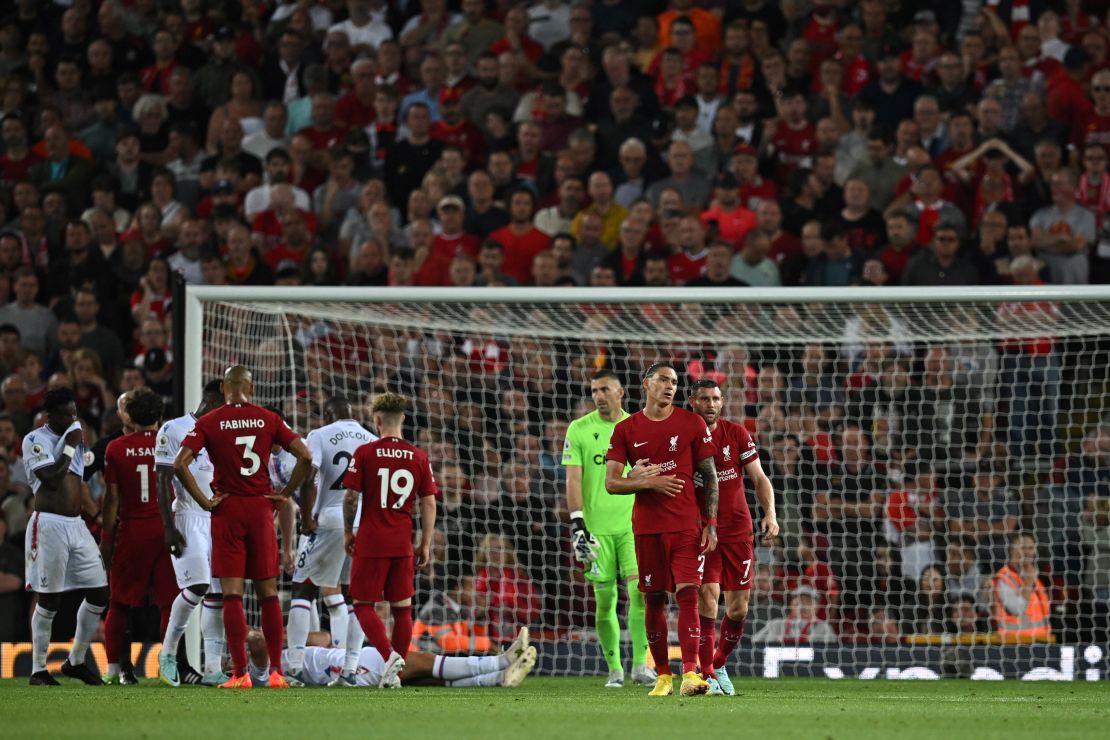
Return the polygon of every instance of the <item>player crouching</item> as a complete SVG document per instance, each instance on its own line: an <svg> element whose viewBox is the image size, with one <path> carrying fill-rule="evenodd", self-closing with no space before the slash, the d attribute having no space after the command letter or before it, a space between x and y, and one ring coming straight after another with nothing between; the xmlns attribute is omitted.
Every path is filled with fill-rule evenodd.
<svg viewBox="0 0 1110 740"><path fill-rule="evenodd" d="M511 645L500 655L447 657L421 651L410 651L406 659L403 679L396 681L396 675L387 670L387 662L376 648L369 646L362 648L352 686L358 687L394 688L403 685L433 685L457 688L492 687L514 688L520 685L533 668L537 657L536 647L530 645L527 627L521 629ZM330 633L314 632L309 634L307 646L304 650L301 677L305 686L328 686L343 670L345 649L333 648ZM252 629L247 640L249 659L248 671L256 685L265 681L270 672L269 653L264 634ZM287 664L289 651L282 652L283 665Z"/></svg>

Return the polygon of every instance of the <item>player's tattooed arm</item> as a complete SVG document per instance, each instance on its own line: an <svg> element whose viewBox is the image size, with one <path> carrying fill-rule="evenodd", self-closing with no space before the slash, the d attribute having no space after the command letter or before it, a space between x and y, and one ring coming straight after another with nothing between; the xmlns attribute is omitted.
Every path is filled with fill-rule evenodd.
<svg viewBox="0 0 1110 740"><path fill-rule="evenodd" d="M358 502L361 494L357 491L352 489L347 489L343 502L344 536L344 546L347 553L353 555L354 551L354 534L353 530L358 507Z"/></svg>
<svg viewBox="0 0 1110 740"><path fill-rule="evenodd" d="M709 553L717 547L717 518L719 498L719 487L714 460L710 457L699 461L697 467L703 481L704 494L703 504L706 521L701 540L702 553Z"/></svg>
<svg viewBox="0 0 1110 740"><path fill-rule="evenodd" d="M718 510L719 494L718 481L713 457L708 457L701 460L697 463L698 470L704 483L704 509L707 520L716 520Z"/></svg>

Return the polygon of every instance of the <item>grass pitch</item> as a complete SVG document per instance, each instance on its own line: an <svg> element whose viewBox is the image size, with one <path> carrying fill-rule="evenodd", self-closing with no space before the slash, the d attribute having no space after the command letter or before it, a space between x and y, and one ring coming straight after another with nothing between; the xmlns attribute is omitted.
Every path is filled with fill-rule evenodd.
<svg viewBox="0 0 1110 740"><path fill-rule="evenodd" d="M29 687L24 680L0 681L0 738L136 738L197 740L205 737L250 738L492 738L609 738L627 740L650 738L813 738L837 740L936 738L1038 739L1104 737L1110 715L1110 687L1105 682L1045 683L945 681L876 681L804 679L737 680L738 697L648 699L645 689L629 685L622 690L604 690L602 677L588 678L532 678L517 690L414 688L391 691L335 689L224 691L193 687L170 689L150 680L135 687L87 687L68 680L60 689Z"/></svg>

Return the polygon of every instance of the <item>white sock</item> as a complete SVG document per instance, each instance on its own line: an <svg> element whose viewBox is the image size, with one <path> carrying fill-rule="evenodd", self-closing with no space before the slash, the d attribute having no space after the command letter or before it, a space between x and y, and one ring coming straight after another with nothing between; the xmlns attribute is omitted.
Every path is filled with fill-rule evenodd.
<svg viewBox="0 0 1110 740"><path fill-rule="evenodd" d="M309 627L310 631L320 631L321 627L317 602L314 598L309 604L309 618L310 616Z"/></svg>
<svg viewBox="0 0 1110 740"><path fill-rule="evenodd" d="M504 671L496 671L498 672L482 674L475 676L446 682L446 686L453 688L499 687L503 679Z"/></svg>
<svg viewBox="0 0 1110 740"><path fill-rule="evenodd" d="M475 656L455 657L435 656L432 671L433 677L448 681L452 681L500 671L507 667L509 663L507 656L498 655L494 656Z"/></svg>
<svg viewBox="0 0 1110 740"><path fill-rule="evenodd" d="M105 676L106 678L110 678L119 675L120 671L120 665L117 663L108 663L107 666Z"/></svg>
<svg viewBox="0 0 1110 740"><path fill-rule="evenodd" d="M161 650L164 655L176 655L179 643L186 630L188 622L194 610L201 602L202 598L186 589L180 592L173 602Z"/></svg>
<svg viewBox="0 0 1110 740"><path fill-rule="evenodd" d="M323 601L328 611L330 622L331 646L334 648L345 649L347 633L348 611L344 598L341 593L324 596Z"/></svg>
<svg viewBox="0 0 1110 740"><path fill-rule="evenodd" d="M310 618L310 602L305 599L296 598L291 601L286 631L288 652L287 654L288 670L298 672L302 669L306 642L309 634Z"/></svg>
<svg viewBox="0 0 1110 740"><path fill-rule="evenodd" d="M201 620L201 629L204 646L204 673L208 675L219 674L222 670L222 658L225 645L222 605L222 595L206 595L203 601Z"/></svg>
<svg viewBox="0 0 1110 740"><path fill-rule="evenodd" d="M32 672L46 671L47 656L52 630L52 624L57 612L45 609L41 606L36 605L31 621L32 641Z"/></svg>
<svg viewBox="0 0 1110 740"><path fill-rule="evenodd" d="M358 619L354 616L354 605L348 605L347 634L344 648L346 652L343 673L348 674L353 674L357 668L360 655L364 640L364 634Z"/></svg>
<svg viewBox="0 0 1110 740"><path fill-rule="evenodd" d="M87 651L98 629L101 617L107 609L107 605L91 605L87 600L83 600L77 612L75 637L69 655L69 663L75 666L84 663Z"/></svg>

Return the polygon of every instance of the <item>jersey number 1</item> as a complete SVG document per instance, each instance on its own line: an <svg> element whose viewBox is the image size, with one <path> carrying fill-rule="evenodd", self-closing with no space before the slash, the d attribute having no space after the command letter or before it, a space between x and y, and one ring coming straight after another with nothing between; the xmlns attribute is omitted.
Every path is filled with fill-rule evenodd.
<svg viewBox="0 0 1110 740"><path fill-rule="evenodd" d="M405 469L398 469L392 472L387 469L379 468L377 472L381 482L380 495L381 509L389 508L388 497L390 491L399 497L392 507L396 510L402 509L409 496L411 495L414 484L414 480L411 472Z"/></svg>
<svg viewBox="0 0 1110 740"><path fill-rule="evenodd" d="M150 466L146 464L141 464L136 466L136 470L139 475L140 485L140 502L145 503L150 502L150 479L149 481Z"/></svg>

